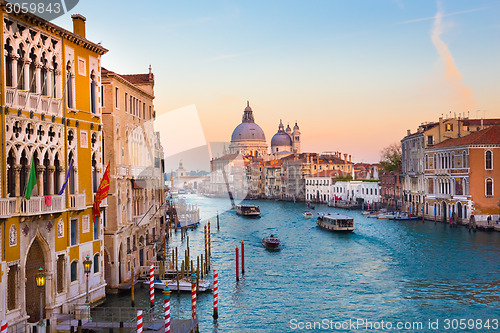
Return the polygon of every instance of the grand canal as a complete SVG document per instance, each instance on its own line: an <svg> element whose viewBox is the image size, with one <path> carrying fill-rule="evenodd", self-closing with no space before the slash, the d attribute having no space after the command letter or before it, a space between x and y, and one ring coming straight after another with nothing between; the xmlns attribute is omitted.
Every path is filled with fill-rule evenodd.
<svg viewBox="0 0 500 333"><path fill-rule="evenodd" d="M185 200L198 204L203 221L201 227L189 233L192 258L203 253L203 223L209 218L212 222L212 268L218 270L220 275L219 318L215 323L212 318L212 293L200 294L198 302L198 312L201 332L286 332L307 330L295 329L301 323L328 321L340 322L360 319L373 322L423 322L423 330L411 329L406 331L430 331L427 326L429 321L439 319L440 331L446 331L443 327L445 319L500 320L500 233L469 232L464 228L451 228L447 225L428 221L399 222L387 220L369 219L354 211L338 211L355 218L356 230L353 234L336 234L317 228L314 220L307 220L302 217L305 204L273 201L251 201L261 207L262 219L250 219L239 217L232 211L227 211L229 204L228 200L207 198L190 195ZM190 294L174 294L172 298L172 318L190 318ZM235 280L235 247L245 241L245 274L237 284ZM262 238L272 233L280 236L284 248L279 252L268 252L261 245ZM106 306L130 306L130 295L109 295ZM147 305L149 291L144 288L136 291L137 304ZM170 246L178 246L182 254L186 243L176 233ZM315 214L337 211L324 205L316 205ZM219 231L214 218L217 211L221 213ZM329 327L325 331L348 331ZM386 332L381 327L369 331ZM162 295L157 291L156 298L160 302ZM491 327L482 331L496 331Z"/></svg>

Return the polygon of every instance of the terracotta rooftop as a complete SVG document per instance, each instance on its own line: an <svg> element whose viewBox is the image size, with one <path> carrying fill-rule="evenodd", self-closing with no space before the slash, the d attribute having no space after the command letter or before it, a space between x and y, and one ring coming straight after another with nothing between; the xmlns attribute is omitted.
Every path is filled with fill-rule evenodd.
<svg viewBox="0 0 500 333"><path fill-rule="evenodd" d="M466 136L447 140L441 143L434 145L431 149L446 147L459 146L481 144L489 144L500 145L500 125L495 125L476 132L474 132Z"/></svg>
<svg viewBox="0 0 500 333"><path fill-rule="evenodd" d="M317 173L305 176L306 178L317 177L332 177L341 176L342 174L342 172L338 170L324 170Z"/></svg>
<svg viewBox="0 0 500 333"><path fill-rule="evenodd" d="M468 126L475 125L479 126L481 125L481 121L485 126L496 125L500 125L500 119L464 119L463 122L464 125Z"/></svg>
<svg viewBox="0 0 500 333"><path fill-rule="evenodd" d="M150 83L150 78L149 74L145 73L147 74L135 74L119 75L128 81L133 84L145 84Z"/></svg>
<svg viewBox="0 0 500 333"><path fill-rule="evenodd" d="M101 73L104 74L112 74L117 75L121 77L127 81L132 84L141 84L150 83L149 78L149 74L125 74L127 75L117 73L109 70L103 67L101 69Z"/></svg>

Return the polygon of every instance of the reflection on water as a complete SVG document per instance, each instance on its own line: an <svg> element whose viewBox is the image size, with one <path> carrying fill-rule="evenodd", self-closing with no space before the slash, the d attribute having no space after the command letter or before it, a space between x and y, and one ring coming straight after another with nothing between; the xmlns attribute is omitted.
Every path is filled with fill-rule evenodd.
<svg viewBox="0 0 500 333"><path fill-rule="evenodd" d="M404 288L409 292L405 297L409 299L430 300L453 300L459 303L472 305L479 304L487 305L493 307L500 308L500 280L488 281L482 281L475 279L472 281L441 280L438 281L422 280L407 281Z"/></svg>
<svg viewBox="0 0 500 333"><path fill-rule="evenodd" d="M210 219L212 232L212 267L219 271L219 318L215 326L212 317L212 293L199 294L198 311L201 332L291 332L290 320L308 321L357 319L394 321L401 320L426 320L432 318L491 318L500 316L500 269L500 233L469 232L464 228L451 229L445 224L418 221L402 222L366 218L358 212L340 211L355 218L356 230L353 234L336 234L317 228L315 221L302 218L304 204L272 201L254 201L261 207L262 219L248 219L236 216L234 211L228 211L229 200L205 198L189 195L186 200L199 206L202 219ZM172 318L190 318L190 295L172 293ZM238 284L235 280L235 247L245 240L245 276L241 276ZM204 252L202 227L189 232L192 259ZM272 233L279 235L284 246L281 252L268 252L261 245L262 238ZM130 306L129 295L113 295L108 298L107 306ZM136 298L138 303L148 304L148 288L137 290ZM185 241L176 233L171 246L178 246L181 254L185 247ZM334 208L317 205L315 213L335 212ZM220 219L220 230L216 230L216 211L222 212ZM156 292L157 301L161 302L161 293Z"/></svg>

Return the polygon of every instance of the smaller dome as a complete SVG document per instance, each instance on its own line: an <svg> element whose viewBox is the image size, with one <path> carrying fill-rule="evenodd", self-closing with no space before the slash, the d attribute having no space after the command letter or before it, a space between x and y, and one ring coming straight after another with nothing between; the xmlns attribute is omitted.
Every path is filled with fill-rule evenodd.
<svg viewBox="0 0 500 333"><path fill-rule="evenodd" d="M295 124L295 125L293 129L295 130L293 131L298 130L299 130L299 127L296 121Z"/></svg>
<svg viewBox="0 0 500 333"><path fill-rule="evenodd" d="M286 133L282 131L278 131L272 138L271 141L271 145L272 147L283 146L287 146L291 147L292 145L292 140L290 136Z"/></svg>

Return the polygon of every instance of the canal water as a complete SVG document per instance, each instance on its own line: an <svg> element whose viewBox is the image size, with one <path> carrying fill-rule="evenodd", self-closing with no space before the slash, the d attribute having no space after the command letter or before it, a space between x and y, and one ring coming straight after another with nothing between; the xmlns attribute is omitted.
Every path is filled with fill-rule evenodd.
<svg viewBox="0 0 500 333"><path fill-rule="evenodd" d="M339 212L354 218L356 229L352 234L338 234L319 229L313 219L303 219L304 204L278 201L250 201L260 206L263 217L254 219L237 216L229 207L228 200L186 195L186 200L199 206L202 220L211 219L212 243L212 268L219 271L219 320L214 322L212 316L212 293L199 294L198 311L201 332L244 332L367 331L365 324L373 332L387 332L389 323L396 332L396 325L417 325L407 332L447 331L445 325L460 327L462 318L472 331L500 331L500 232L469 232L464 228L453 228L441 223L414 221L401 222L368 218L355 211L346 211L317 204L314 213ZM172 318L190 318L190 295L172 293ZM199 228L189 232L192 259L204 252L203 221ZM245 275L235 282L235 247L245 241ZM269 252L262 247L261 239L271 234L279 236L284 247L278 252ZM129 295L110 295L105 306L130 306ZM147 287L136 291L138 305L147 305L149 296ZM185 244L176 233L170 246L179 246L179 254L184 253ZM429 320L439 325L437 330L429 329ZM215 217L217 211L221 213L218 231ZM362 326L346 326L350 320ZM162 295L158 290L155 297L160 303Z"/></svg>

